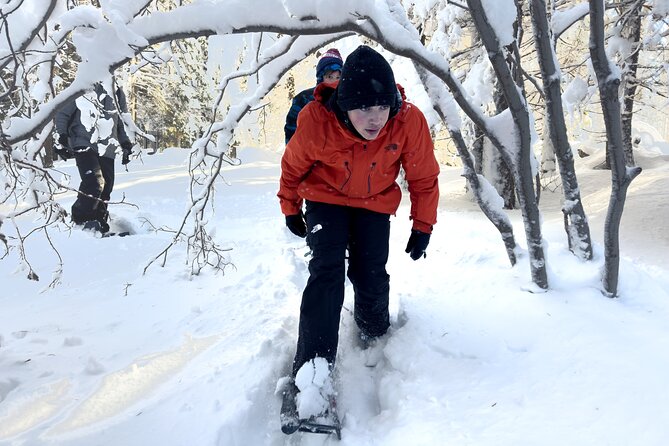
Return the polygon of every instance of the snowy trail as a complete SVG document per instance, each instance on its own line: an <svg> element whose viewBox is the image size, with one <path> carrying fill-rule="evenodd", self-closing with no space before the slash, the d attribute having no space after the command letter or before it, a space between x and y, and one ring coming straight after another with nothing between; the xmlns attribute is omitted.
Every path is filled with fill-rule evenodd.
<svg viewBox="0 0 669 446"><path fill-rule="evenodd" d="M446 443L478 446L632 444L659 446L669 443L669 429L659 420L669 402L665 373L669 368L669 275L662 265L641 265L633 259L622 258L620 299L605 299L598 290L601 247L596 247L595 262L583 263L568 253L560 223L544 225L551 291L541 294L528 293L529 269L525 255L516 267L510 267L498 234L480 213L447 189L427 257L415 263L403 252L410 229L407 200L391 223L391 334L371 350L361 351L352 314L352 289L347 283L337 363L338 405L343 424L341 443L330 436L302 433L286 436L280 432L278 382L289 370L295 347L301 293L308 277L304 243L285 230L275 197L279 156L249 149L244 165L224 170L230 185L218 188L219 207L212 221L218 242L233 249L228 253L234 265L222 275L207 273L191 279L176 250L166 268L153 268L147 276L140 275L146 261L170 241L170 233L147 231L142 219L174 227L183 209L184 177L175 173L184 152L153 156L152 162L164 162L171 174L144 180L141 168L119 175L119 185L142 211L121 207L113 209L118 225L134 229L133 237L100 239L78 232L54 234L66 264L61 287L41 294L43 285L27 281L2 261L0 272L12 286L0 298L0 446L75 446L216 445L430 445ZM517 235L522 246L522 222L512 213ZM81 262L90 252L105 262ZM161 172L154 164L146 171Z"/></svg>

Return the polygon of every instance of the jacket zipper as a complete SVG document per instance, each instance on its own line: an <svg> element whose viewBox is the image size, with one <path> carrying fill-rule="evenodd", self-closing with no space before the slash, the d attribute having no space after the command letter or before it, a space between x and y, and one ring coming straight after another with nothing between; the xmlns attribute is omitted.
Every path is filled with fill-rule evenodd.
<svg viewBox="0 0 669 446"><path fill-rule="evenodd" d="M352 174L351 170L349 166L349 162L345 160L344 165L348 173L348 176L344 182L341 186L341 190L343 190L345 186L348 182L350 179Z"/></svg>
<svg viewBox="0 0 669 446"><path fill-rule="evenodd" d="M372 193L371 192L371 179L373 172L375 168L376 162L372 162L369 175L368 176L368 194Z"/></svg>

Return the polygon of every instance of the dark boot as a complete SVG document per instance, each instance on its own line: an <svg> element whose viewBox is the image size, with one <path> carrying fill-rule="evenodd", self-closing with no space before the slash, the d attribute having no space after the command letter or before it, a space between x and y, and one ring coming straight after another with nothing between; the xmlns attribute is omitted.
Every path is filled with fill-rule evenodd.
<svg viewBox="0 0 669 446"><path fill-rule="evenodd" d="M366 350L375 346L378 342L379 336L373 336L369 335L363 331L361 329L358 333L358 338L360 347L362 350Z"/></svg>
<svg viewBox="0 0 669 446"><path fill-rule="evenodd" d="M106 219L98 219L97 222L99 223L100 227L100 232L104 234L105 233L109 232L110 228L109 224L107 223Z"/></svg>
<svg viewBox="0 0 669 446"><path fill-rule="evenodd" d="M99 221L95 220L89 220L83 224L83 230L87 231L96 232L102 232L102 229Z"/></svg>

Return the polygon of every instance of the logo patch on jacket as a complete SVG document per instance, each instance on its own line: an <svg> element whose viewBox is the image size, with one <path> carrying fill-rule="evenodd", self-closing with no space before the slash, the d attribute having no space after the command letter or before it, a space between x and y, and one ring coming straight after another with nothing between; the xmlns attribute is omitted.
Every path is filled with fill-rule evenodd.
<svg viewBox="0 0 669 446"><path fill-rule="evenodd" d="M397 151L398 147L398 145L394 143L388 144L385 148L386 151L390 151L394 152Z"/></svg>

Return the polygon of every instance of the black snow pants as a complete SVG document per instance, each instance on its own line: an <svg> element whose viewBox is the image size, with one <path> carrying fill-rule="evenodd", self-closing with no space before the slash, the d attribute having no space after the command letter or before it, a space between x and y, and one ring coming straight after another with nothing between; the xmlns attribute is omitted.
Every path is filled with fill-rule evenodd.
<svg viewBox="0 0 669 446"><path fill-rule="evenodd" d="M114 184L115 169L114 164L114 159L105 157L99 156L96 150L89 149L82 151L75 151L75 159L81 180L78 197L72 207L72 221L76 224L82 224L91 220L96 220L106 224L108 217L107 205L105 202L109 201ZM99 198L102 202L91 197Z"/></svg>
<svg viewBox="0 0 669 446"><path fill-rule="evenodd" d="M312 258L309 264L310 276L302 296L297 349L293 365L293 376L304 363L316 357L323 357L333 366L336 356L340 315L344 299L346 251L348 247L349 254L347 274L355 292L354 318L360 331L369 337L382 336L389 328L389 276L386 271L389 250L390 216L364 209L307 201L305 217L308 231L307 242L312 250Z"/></svg>

